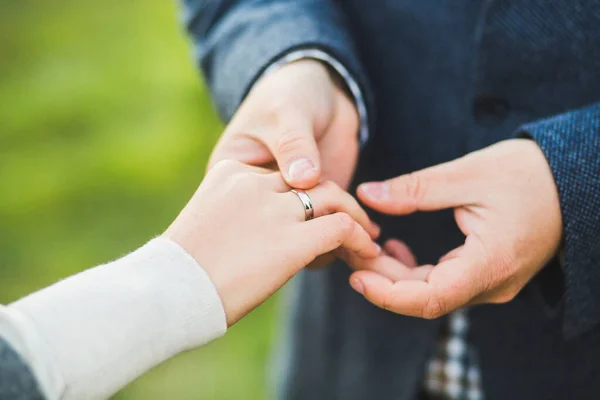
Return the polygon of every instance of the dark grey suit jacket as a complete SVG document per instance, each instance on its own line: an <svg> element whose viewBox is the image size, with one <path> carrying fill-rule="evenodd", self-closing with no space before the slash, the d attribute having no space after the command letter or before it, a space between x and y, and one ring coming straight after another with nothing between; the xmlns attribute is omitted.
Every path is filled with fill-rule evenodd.
<svg viewBox="0 0 600 400"><path fill-rule="evenodd" d="M319 48L336 57L352 72L367 99L371 138L361 157L355 182L384 179L443 162L516 135L531 136L541 146L552 168L559 191L564 223L565 270L551 262L510 304L478 307L471 311L472 338L479 351L486 399L577 399L600 398L600 158L600 40L600 1L588 0L186 0L186 23L194 40L200 64L224 121L230 118L257 77L273 61L298 48ZM441 322L407 318L375 308L348 287L348 269L341 264L327 270L302 273L296 282L293 310L290 319L289 351L282 386L282 399L411 399L418 389ZM450 211L397 218L374 214L373 218L383 226L384 236L405 239L422 262L430 263L463 240Z"/></svg>

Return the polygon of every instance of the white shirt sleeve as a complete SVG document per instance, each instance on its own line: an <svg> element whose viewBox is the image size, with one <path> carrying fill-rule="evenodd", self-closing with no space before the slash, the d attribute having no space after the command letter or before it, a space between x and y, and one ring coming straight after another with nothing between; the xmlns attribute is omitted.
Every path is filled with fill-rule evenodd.
<svg viewBox="0 0 600 400"><path fill-rule="evenodd" d="M188 253L175 243L163 238L156 238L132 253L116 261L90 269L61 281L7 306L0 306L0 334L29 365L47 399L105 399L154 366L183 351L203 345L224 334L227 328L225 313L216 289L207 274Z"/></svg>
<svg viewBox="0 0 600 400"><path fill-rule="evenodd" d="M264 71L263 76L288 63L304 59L315 59L326 63L334 69L345 81L354 99L356 105L360 120L359 137L361 146L365 144L369 138L368 125L368 118L365 100L358 84L344 65L336 59L324 51L317 49L309 49L297 50L289 53L277 60Z"/></svg>

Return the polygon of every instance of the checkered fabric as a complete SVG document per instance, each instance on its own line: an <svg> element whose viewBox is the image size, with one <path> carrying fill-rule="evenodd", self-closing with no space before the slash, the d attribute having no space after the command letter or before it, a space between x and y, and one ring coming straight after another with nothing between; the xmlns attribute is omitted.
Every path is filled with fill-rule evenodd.
<svg viewBox="0 0 600 400"><path fill-rule="evenodd" d="M457 310L449 316L441 331L435 352L427 367L423 389L426 396L432 399L441 400L484 400L483 393L481 389L480 374L475 351L467 341L468 319L467 310Z"/></svg>

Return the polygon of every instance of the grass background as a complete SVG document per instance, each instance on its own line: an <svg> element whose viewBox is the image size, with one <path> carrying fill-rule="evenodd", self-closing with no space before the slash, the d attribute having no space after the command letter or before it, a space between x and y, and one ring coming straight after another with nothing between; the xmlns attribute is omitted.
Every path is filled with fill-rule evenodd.
<svg viewBox="0 0 600 400"><path fill-rule="evenodd" d="M208 155L222 129L191 59L191 49L179 24L176 1L130 0L82 1L68 0L20 0L0 2L0 303L7 303L70 274L117 257L133 249L164 229L191 195L201 180ZM260 399L266 397L266 375L270 349L275 331L274 304L272 300L233 328L226 337L204 348L182 355L152 371L117 395L116 399Z"/></svg>

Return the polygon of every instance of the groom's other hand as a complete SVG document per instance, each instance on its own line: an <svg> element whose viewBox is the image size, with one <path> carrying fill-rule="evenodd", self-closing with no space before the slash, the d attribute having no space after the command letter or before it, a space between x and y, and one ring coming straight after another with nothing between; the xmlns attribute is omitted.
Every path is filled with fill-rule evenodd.
<svg viewBox="0 0 600 400"><path fill-rule="evenodd" d="M465 244L444 255L436 266L417 266L400 243L393 241L386 244L387 254L371 261L354 260L353 264L359 270L350 277L350 284L374 304L401 314L427 318L435 318L466 305L481 303L503 303L512 300L528 281L542 269L557 253L562 237L562 220L557 189L549 166L541 150L533 140L516 139L502 142L453 161L384 182L367 183L358 187L359 198L370 207L387 214L404 215L420 211L430 211L453 208L458 226L466 236ZM394 256L400 251L404 256Z"/></svg>
<svg viewBox="0 0 600 400"><path fill-rule="evenodd" d="M333 181L341 187L347 189L357 162L359 146L358 134L359 124L359 115L353 102L335 82L326 66L318 60L306 59L287 64L261 78L253 87L227 127L211 156L209 168L224 159L233 159L248 164L262 166L277 165L287 183L294 188L307 189L314 187L319 181L325 179Z"/></svg>

